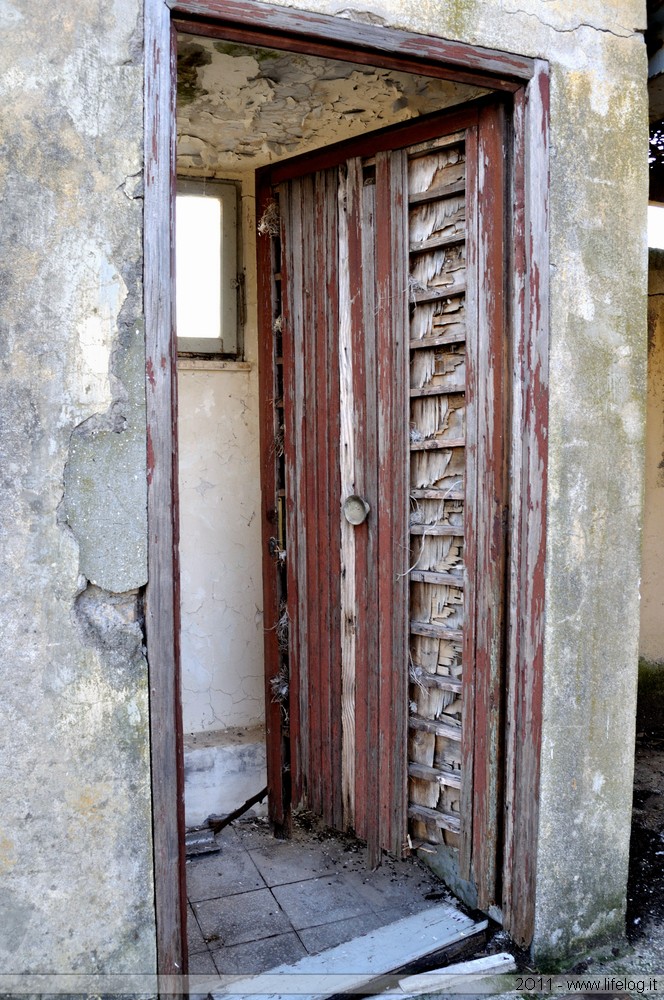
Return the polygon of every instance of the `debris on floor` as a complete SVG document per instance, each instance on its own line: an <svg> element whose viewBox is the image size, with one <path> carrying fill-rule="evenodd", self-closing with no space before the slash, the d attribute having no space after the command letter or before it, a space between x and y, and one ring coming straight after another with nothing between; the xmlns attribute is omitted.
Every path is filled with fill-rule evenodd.
<svg viewBox="0 0 664 1000"><path fill-rule="evenodd" d="M193 975L257 975L281 966L290 966L353 941L408 918L422 921L420 930L447 915L454 925L459 920L466 929L455 945L440 938L440 947L450 944L449 954L437 963L483 954L487 924L468 917L440 880L416 857L399 860L387 857L379 869L368 871L364 846L352 838L332 833L305 814L295 821L292 840L275 840L266 820L248 818L235 821L215 836L221 853L190 858L187 863L190 971ZM422 953L437 952L432 939ZM424 971L421 965L408 971Z"/></svg>
<svg viewBox="0 0 664 1000"><path fill-rule="evenodd" d="M627 915L627 936L630 943L636 943L655 926L659 928L664 920L664 730L638 733L636 747L634 790Z"/></svg>
<svg viewBox="0 0 664 1000"><path fill-rule="evenodd" d="M187 857L219 852L221 848L215 839L214 832L210 829L198 829L189 831L185 834L185 851Z"/></svg>
<svg viewBox="0 0 664 1000"><path fill-rule="evenodd" d="M517 967L514 958L511 954L503 952L498 954L485 956L465 962L452 964L429 972L406 977L399 980L399 987L405 995L414 996L427 993L445 993L458 991L459 987L468 985L468 976L483 977L507 974L514 971Z"/></svg>

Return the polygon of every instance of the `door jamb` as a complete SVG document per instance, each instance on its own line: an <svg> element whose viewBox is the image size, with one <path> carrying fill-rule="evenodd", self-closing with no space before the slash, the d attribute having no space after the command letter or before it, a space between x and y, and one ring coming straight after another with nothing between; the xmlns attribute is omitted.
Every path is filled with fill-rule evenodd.
<svg viewBox="0 0 664 1000"><path fill-rule="evenodd" d="M517 943L528 945L533 935L542 699L548 392L548 327L549 63L445 40L246 0L145 0L145 176L144 265L146 349L148 520L148 583L145 600L146 635L149 669L157 969L160 976L181 976L186 968L186 893L184 869L184 783L179 661L179 631L176 391L172 241L175 165L175 96L176 88L175 17L180 29L235 40L469 82L512 93L513 214L510 307L512 383L510 545L508 570L507 753L503 915L506 928Z"/></svg>

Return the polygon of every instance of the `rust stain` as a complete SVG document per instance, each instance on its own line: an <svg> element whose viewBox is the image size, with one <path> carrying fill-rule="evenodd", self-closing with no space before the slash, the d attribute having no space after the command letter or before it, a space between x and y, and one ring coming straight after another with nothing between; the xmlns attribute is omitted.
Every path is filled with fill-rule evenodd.
<svg viewBox="0 0 664 1000"><path fill-rule="evenodd" d="M148 487L152 483L155 464L155 455L151 432L148 426L147 437L147 477Z"/></svg>
<svg viewBox="0 0 664 1000"><path fill-rule="evenodd" d="M7 872L11 870L16 863L16 854L14 841L5 836L0 836L0 872Z"/></svg>

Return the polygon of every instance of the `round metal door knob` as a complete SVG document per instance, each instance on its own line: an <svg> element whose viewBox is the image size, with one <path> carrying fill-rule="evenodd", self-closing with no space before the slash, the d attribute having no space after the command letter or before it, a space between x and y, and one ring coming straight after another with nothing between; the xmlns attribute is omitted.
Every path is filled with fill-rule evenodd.
<svg viewBox="0 0 664 1000"><path fill-rule="evenodd" d="M346 519L351 525L360 525L365 521L370 511L370 506L363 498L357 495L351 495L343 502L343 512Z"/></svg>

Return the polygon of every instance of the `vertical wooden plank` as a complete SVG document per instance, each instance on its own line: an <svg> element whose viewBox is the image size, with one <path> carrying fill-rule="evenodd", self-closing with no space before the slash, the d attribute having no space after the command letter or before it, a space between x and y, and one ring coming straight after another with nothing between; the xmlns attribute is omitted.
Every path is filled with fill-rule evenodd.
<svg viewBox="0 0 664 1000"><path fill-rule="evenodd" d="M548 250L549 134L549 85L548 64L536 59L534 76L525 90L516 95L514 115L514 167L513 198L515 206L512 236L514 252L512 303L514 401L512 409L512 470L513 492L511 521L508 746L508 781L506 801L506 822L504 908L505 926L516 942L527 946L532 939L534 924L541 739L545 576L548 399L548 319L549 315Z"/></svg>
<svg viewBox="0 0 664 1000"><path fill-rule="evenodd" d="M339 503L355 492L355 370L355 362L352 309L357 301L356 281L361 274L357 250L359 227L357 201L359 193L356 162L341 168L338 197L339 203L338 271L339 291L339 320L338 349L340 406ZM343 821L345 827L354 828L359 836L364 836L363 814L364 798L357 795L357 781L364 791L361 762L356 759L356 746L362 735L355 732L357 717L362 715L361 691L356 683L356 537L353 527L341 515L340 524L341 558L341 731L342 747L341 774Z"/></svg>
<svg viewBox="0 0 664 1000"><path fill-rule="evenodd" d="M308 690L308 672L306 620L306 527L302 522L305 498L300 457L303 451L302 402L301 396L304 380L302 344L302 275L295 256L302 244L302 230L299 212L299 182L281 184L279 188L282 246L283 367L284 375L284 433L286 500L287 554L286 558L290 640L289 644L291 753L291 769L294 801L299 801L306 793L307 768L309 739L308 698L301 693Z"/></svg>
<svg viewBox="0 0 664 1000"><path fill-rule="evenodd" d="M465 404L466 433L464 495L464 629L462 657L462 747L461 828L459 861L461 878L473 880L472 861L474 796L473 774L475 747L475 655L477 556L477 481L478 477L477 420L478 357L479 347L478 301L480 281L478 261L479 225L478 214L478 134L476 125L466 131L466 293L465 302L466 324L466 381Z"/></svg>
<svg viewBox="0 0 664 1000"><path fill-rule="evenodd" d="M308 337L310 343L315 342L315 356L311 372L315 418L315 446L312 452L317 477L316 482L315 558L317 571L316 591L318 598L318 682L316 691L311 691L312 698L317 697L319 706L321 814L328 825L335 825L336 804L340 801L336 765L340 756L340 728L332 707L339 664L339 653L336 645L338 602L333 603L332 594L338 580L339 545L333 525L339 525L338 494L332 495L338 464L339 437L331 432L336 431L338 407L338 379L334 376L338 353L336 342L338 285L335 266L337 243L337 169L316 173L313 180L312 286L310 291L314 318Z"/></svg>
<svg viewBox="0 0 664 1000"><path fill-rule="evenodd" d="M399 857L402 852L406 833L406 734L408 662L407 637L408 481L409 456L408 443L409 404L407 352L409 340L408 303L408 235L406 155L404 149L376 155L376 355L377 361L376 378L378 429L378 545L377 549L379 650L379 787L381 791L380 846Z"/></svg>
<svg viewBox="0 0 664 1000"><path fill-rule="evenodd" d="M507 402L505 361L507 356L504 290L506 246L505 233L505 121L501 104L480 111L478 143L478 272L482 277L478 298L477 409L477 546L475 638L473 809L473 865L478 891L478 905L485 910L499 902L498 848L502 832L503 703L504 669L503 620L505 569L505 516L507 508L507 480L504 447Z"/></svg>
<svg viewBox="0 0 664 1000"><path fill-rule="evenodd" d="M149 671L155 897L157 941L157 968L160 975L183 975L186 971L186 896L184 842L184 783L179 661L179 595L176 413L177 409L176 362L174 327L174 270L173 251L175 172L175 35L171 30L169 9L161 0L147 0L145 11L145 152L144 278L146 337L147 457L148 479L148 583L145 596L146 640Z"/></svg>
<svg viewBox="0 0 664 1000"><path fill-rule="evenodd" d="M351 277L352 367L353 371L355 492L369 503L370 511L366 522L351 529L355 538L355 583L356 603L353 626L356 632L356 709L355 816L357 833L368 842L370 867L377 864L380 857L377 838L379 828L378 761L379 717L377 704L379 689L378 666L378 598L376 560L379 505L377 489L377 465L378 459L375 373L376 369L375 234L375 185L369 169L366 179L361 158L354 158L348 162L348 226L350 234L348 267Z"/></svg>
<svg viewBox="0 0 664 1000"><path fill-rule="evenodd" d="M330 511L328 506L327 403L327 304L325 299L326 249L325 172L317 172L312 178L310 250L310 287L305 289L310 301L312 321L305 334L312 353L309 375L311 387L311 405L306 416L312 425L309 471L314 483L308 514L313 513L314 519L312 526L315 574L313 585L317 607L315 628L318 642L315 651L318 683L310 688L310 695L317 705L319 751L317 773L320 790L317 802L320 815L326 823L331 824L331 749L329 611L329 572L326 564L328 552Z"/></svg>
<svg viewBox="0 0 664 1000"><path fill-rule="evenodd" d="M320 579L321 573L319 544L321 516L326 516L319 483L320 466L317 445L319 417L316 377L319 350L316 257L315 177L310 175L293 184L300 192L300 214L302 222L302 243L293 250L298 256L302 274L302 307L301 350L303 354L304 379L297 405L302 407L301 414L303 449L298 458L304 482L304 503L301 514L305 532L305 550L307 590L300 612L302 619L306 620L308 683L301 693L308 701L309 723L309 743L307 787L307 804L317 815L323 815L323 757L327 750L323 745L321 701L324 681L321 659L322 640Z"/></svg>
<svg viewBox="0 0 664 1000"><path fill-rule="evenodd" d="M259 384L259 413L261 492L262 498L261 511L263 558L264 649L268 815L279 834L288 824L288 807L283 780L284 763L282 751L282 708L273 695L272 682L280 671L280 657L277 634L277 626L281 613L281 605L275 556L271 554L271 540L277 536L277 489L275 443L279 431L275 401L277 390L275 374L273 280L272 275L277 265L273 258L272 236L266 234L258 236L257 249ZM265 177L258 177L256 194L257 216L260 220L273 198L272 188Z"/></svg>
<svg viewBox="0 0 664 1000"><path fill-rule="evenodd" d="M324 384L327 392L327 434L325 442L328 481L327 504L329 514L326 520L326 542L328 583L328 627L327 640L329 661L330 763L330 825L337 829L343 829L342 783L339 779L342 769L342 729L341 696L342 686L340 590L341 586L340 439L339 306L339 169L326 170L325 209L325 261L324 283L326 303Z"/></svg>

